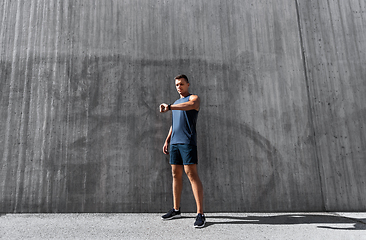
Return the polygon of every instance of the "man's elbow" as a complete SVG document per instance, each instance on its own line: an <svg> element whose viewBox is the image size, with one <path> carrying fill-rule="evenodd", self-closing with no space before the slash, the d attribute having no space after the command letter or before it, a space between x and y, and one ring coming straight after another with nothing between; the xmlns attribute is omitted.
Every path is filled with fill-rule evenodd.
<svg viewBox="0 0 366 240"><path fill-rule="evenodd" d="M192 109L198 109L200 105L198 101L196 103L195 101L192 105Z"/></svg>

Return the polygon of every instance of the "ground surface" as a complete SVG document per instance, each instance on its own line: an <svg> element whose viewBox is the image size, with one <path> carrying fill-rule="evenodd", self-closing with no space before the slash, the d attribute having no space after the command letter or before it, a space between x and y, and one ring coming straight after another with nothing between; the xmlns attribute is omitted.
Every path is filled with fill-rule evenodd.
<svg viewBox="0 0 366 240"><path fill-rule="evenodd" d="M182 215L181 219L166 221L160 219L161 214L0 214L0 239L6 239L333 239L366 239L366 213L207 213L207 223L204 229L193 229L195 214L190 213Z"/></svg>

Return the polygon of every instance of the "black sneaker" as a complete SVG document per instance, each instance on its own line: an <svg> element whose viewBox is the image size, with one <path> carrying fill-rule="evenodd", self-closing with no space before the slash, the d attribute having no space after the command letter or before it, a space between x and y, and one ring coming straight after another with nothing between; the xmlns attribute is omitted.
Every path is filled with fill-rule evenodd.
<svg viewBox="0 0 366 240"><path fill-rule="evenodd" d="M177 212L174 208L172 209L166 214L162 216L162 219L165 220L169 220L177 218L180 218L181 216L180 208Z"/></svg>
<svg viewBox="0 0 366 240"><path fill-rule="evenodd" d="M196 218L196 220L194 224L195 229L196 228L200 228L204 227L206 222L205 217L204 215L200 214L198 214Z"/></svg>

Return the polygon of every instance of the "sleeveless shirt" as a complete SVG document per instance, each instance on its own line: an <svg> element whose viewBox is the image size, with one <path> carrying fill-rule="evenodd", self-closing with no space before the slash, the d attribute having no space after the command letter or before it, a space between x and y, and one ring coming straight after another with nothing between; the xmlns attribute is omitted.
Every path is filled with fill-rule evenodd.
<svg viewBox="0 0 366 240"><path fill-rule="evenodd" d="M196 125L197 120L198 116L198 111L193 109L193 110L184 111L182 110L172 110L172 131L171 140L170 144L188 144L192 145L197 146ZM175 100L174 104L184 103L189 101L190 94L189 96Z"/></svg>

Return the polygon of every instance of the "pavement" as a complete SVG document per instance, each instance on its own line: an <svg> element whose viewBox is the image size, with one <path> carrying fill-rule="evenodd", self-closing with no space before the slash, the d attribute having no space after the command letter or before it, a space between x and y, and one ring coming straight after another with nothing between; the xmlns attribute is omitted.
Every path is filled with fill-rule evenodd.
<svg viewBox="0 0 366 240"><path fill-rule="evenodd" d="M203 229L195 229L193 225L196 215L192 213L182 213L182 218L166 221L161 220L161 214L152 213L146 214L125 214L120 213L112 214L108 213L86 214L0 214L0 239L7 239L282 239L329 239L333 240L340 239L348 240L353 239L366 239L366 212L360 213L328 213L308 213L206 213L207 224Z"/></svg>

